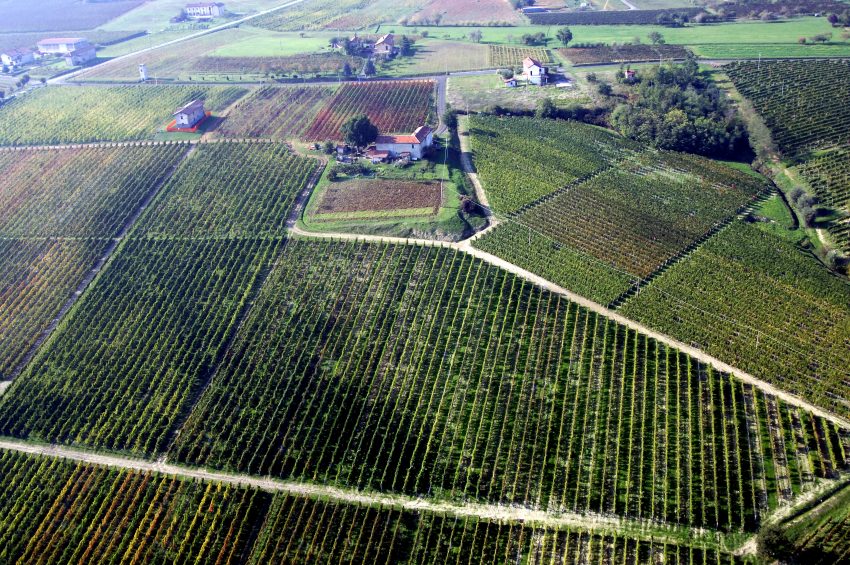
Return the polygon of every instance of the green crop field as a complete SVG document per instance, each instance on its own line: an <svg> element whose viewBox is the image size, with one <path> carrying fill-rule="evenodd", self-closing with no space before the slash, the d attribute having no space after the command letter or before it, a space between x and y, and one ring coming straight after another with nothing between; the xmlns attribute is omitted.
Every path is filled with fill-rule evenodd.
<svg viewBox="0 0 850 565"><path fill-rule="evenodd" d="M708 352L773 384L845 416L849 414L850 384L847 380L847 346L850 338L850 284L826 271L813 257L807 256L786 240L751 225L736 223L708 242L686 260L676 265L624 305L623 313L689 343L695 343Z"/></svg>
<svg viewBox="0 0 850 565"><path fill-rule="evenodd" d="M675 153L648 150L638 153L616 137L596 151L588 141L601 134L594 127L578 124L563 129L558 122L524 119L501 120L473 119L471 131L475 159L484 187L496 210L504 210L506 198L541 196L515 210L501 227L474 243L476 247L504 258L603 304L613 302L634 284L647 277L716 229L766 189L764 180L703 158ZM564 175L566 164L579 160L583 150L594 160L580 159L580 166L596 166L577 180ZM523 155L534 156L534 164L507 155L508 148L523 148ZM556 135L547 133L558 128Z"/></svg>
<svg viewBox="0 0 850 565"><path fill-rule="evenodd" d="M247 93L246 89L235 87L153 86L141 85L106 87L95 86L79 87L49 87L36 90L0 106L0 145L28 145L152 139L156 131L164 131L176 109L194 99L205 99L206 109L215 112L224 109Z"/></svg>
<svg viewBox="0 0 850 565"><path fill-rule="evenodd" d="M726 531L749 531L781 501L809 488L815 476L831 476L847 466L842 445L850 440L828 422L810 416L664 346L464 254L428 247L302 242L288 242L215 378L180 433L172 453L179 462L242 472L461 500L471 499L526 505L549 511L589 511L701 526ZM781 438L784 433L821 434L829 440L807 454L814 467L798 473L797 450ZM778 469L792 469L796 474L779 474Z"/></svg>
<svg viewBox="0 0 850 565"><path fill-rule="evenodd" d="M144 199L185 151L186 147L160 146L43 151L0 152L0 303L0 380L9 378L90 270Z"/></svg>

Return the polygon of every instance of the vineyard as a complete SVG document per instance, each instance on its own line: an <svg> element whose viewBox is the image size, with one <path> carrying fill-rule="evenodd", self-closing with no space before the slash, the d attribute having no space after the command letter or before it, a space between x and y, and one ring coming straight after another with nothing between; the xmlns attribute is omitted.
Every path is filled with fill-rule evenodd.
<svg viewBox="0 0 850 565"><path fill-rule="evenodd" d="M215 132L223 137L236 138L252 137L257 138L271 138L280 140L302 136L322 106L333 93L332 89L324 87L263 87L241 101L231 110L223 124Z"/></svg>
<svg viewBox="0 0 850 565"><path fill-rule="evenodd" d="M588 64L645 62L650 61L658 61L662 59L684 59L688 56L689 52L686 48L680 45L652 45L639 44L635 45L606 45L591 47L575 47L559 50L562 56L577 65Z"/></svg>
<svg viewBox="0 0 850 565"><path fill-rule="evenodd" d="M756 376L846 417L850 414L846 399L850 396L850 383L847 378L847 349L850 339L850 285L826 271L813 257L807 256L790 243L751 225L737 223L709 241L685 261L676 265L623 306L624 314L689 343L693 343L713 355Z"/></svg>
<svg viewBox="0 0 850 565"><path fill-rule="evenodd" d="M667 563L719 565L736 562L731 555L698 544L672 543L567 529L555 529L428 513L313 499L234 486L185 480L165 475L121 470L0 451L0 509L7 518L0 523L0 561L9 562L34 561L88 563L246 563L255 564L300 563L369 563L439 565L455 562L459 553L471 564L526 563L576 562L583 557L592 563L634 565L661 558Z"/></svg>
<svg viewBox="0 0 850 565"><path fill-rule="evenodd" d="M822 202L845 213L846 217L830 223L828 230L836 244L846 251L850 251L850 150L843 148L837 148L829 151L817 154L800 165L798 171L814 190Z"/></svg>
<svg viewBox="0 0 850 565"><path fill-rule="evenodd" d="M502 45L489 45L489 67L507 68L519 66L523 65L523 60L528 57L533 58L545 66L554 62L547 49Z"/></svg>
<svg viewBox="0 0 850 565"><path fill-rule="evenodd" d="M312 216L313 221L349 219L360 219L383 218L399 215L409 216L414 215L432 215L437 213L441 205L442 188L440 182L426 182L399 180L357 180L333 183L326 188Z"/></svg>
<svg viewBox="0 0 850 565"><path fill-rule="evenodd" d="M703 8L678 8L674 9L642 10L568 12L548 12L527 14L533 25L649 25L657 23L659 16L670 16L679 15L691 17L703 11Z"/></svg>
<svg viewBox="0 0 850 565"><path fill-rule="evenodd" d="M789 61L737 62L724 67L739 92L751 101L770 129L775 143L788 157L802 157L811 151L849 143L850 139L850 118L844 104L850 91L850 61Z"/></svg>
<svg viewBox="0 0 850 565"><path fill-rule="evenodd" d="M46 151L0 152L0 380L10 377L80 283L109 245L109 238L116 236L146 196L162 179L185 151L185 147L157 147L98 148Z"/></svg>
<svg viewBox="0 0 850 565"><path fill-rule="evenodd" d="M106 147L41 151L0 151L0 237L114 237L150 190L161 182L189 147L183 146L168 146Z"/></svg>
<svg viewBox="0 0 850 565"><path fill-rule="evenodd" d="M164 129L175 109L196 98L204 98L207 110L220 111L243 96L247 90L236 87L148 86L129 86L99 87L48 87L35 90L0 107L0 145L26 145L151 139L156 132Z"/></svg>
<svg viewBox="0 0 850 565"><path fill-rule="evenodd" d="M340 76L346 63L353 69L360 69L365 61L359 57L347 57L338 53L307 53L280 57L232 57L206 56L198 58L186 71L189 75L194 77L209 74L216 75L227 74L242 75L261 75L266 78L269 74L285 76L291 74L295 77L307 75L327 75L333 78Z"/></svg>
<svg viewBox="0 0 850 565"><path fill-rule="evenodd" d="M487 191L490 202L496 211L507 213L515 212L537 200L579 179L601 170L611 161L634 152L638 147L606 130L574 122L529 119L525 118L500 118L489 116L476 116L470 120L471 147L477 171Z"/></svg>
<svg viewBox="0 0 850 565"><path fill-rule="evenodd" d="M305 139L319 141L330 140L341 140L340 127L351 117L358 114L366 114L378 128L381 134L396 133L408 133L425 124L432 106L435 86L432 81L385 81L370 83L344 83L328 101L305 133Z"/></svg>
<svg viewBox="0 0 850 565"><path fill-rule="evenodd" d="M592 141L602 135L595 127L577 124L549 135L551 123L541 120L474 120L472 128L474 158L482 180L495 209L513 211L508 221L475 243L476 247L505 259L602 304L612 303L636 282L647 277L729 220L736 212L767 189L764 181L707 159L685 154L647 150L638 153L616 137L594 148ZM582 178L570 177L568 166L574 162L586 168ZM534 155L534 162L526 166L526 155Z"/></svg>
<svg viewBox="0 0 850 565"><path fill-rule="evenodd" d="M518 12L513 9L509 2L502 0L427 0L424 6L409 19L409 25L426 25L430 24L455 25L513 25L522 24L522 19Z"/></svg>
<svg viewBox="0 0 850 565"><path fill-rule="evenodd" d="M284 144L270 143L222 143L201 144L183 163L163 189L162 194L150 207L137 226L134 235L152 237L197 237L230 238L284 236L288 212L297 194L306 187L308 181L317 169L318 161L294 155Z"/></svg>
<svg viewBox="0 0 850 565"><path fill-rule="evenodd" d="M353 30L372 28L377 24L398 19L403 14L413 12L420 3L416 0L318 0L307 5L297 5L265 15L253 21L252 24L263 28L279 31L293 31L326 29L335 31L340 29Z"/></svg>
<svg viewBox="0 0 850 565"><path fill-rule="evenodd" d="M287 244L211 384L180 433L170 455L180 462L256 474L453 499L512 503L550 511L589 511L734 531L752 531L766 512L812 486L817 477L832 477L846 467L850 436L830 423L784 403L662 345L465 254L439 248L293 241Z"/></svg>
<svg viewBox="0 0 850 565"><path fill-rule="evenodd" d="M827 565L846 562L850 556L850 499L850 488L846 487L830 500L815 508L785 527L786 535L792 542L799 553L801 561L814 565Z"/></svg>

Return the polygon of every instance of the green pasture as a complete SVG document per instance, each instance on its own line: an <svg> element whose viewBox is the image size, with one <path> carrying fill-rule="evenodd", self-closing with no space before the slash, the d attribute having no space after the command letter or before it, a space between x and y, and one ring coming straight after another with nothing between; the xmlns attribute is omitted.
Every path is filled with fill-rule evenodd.
<svg viewBox="0 0 850 565"><path fill-rule="evenodd" d="M330 51L329 40L338 35L333 32L318 32L312 31L300 33L292 32L277 32L251 28L256 34L251 37L232 42L213 51L208 55L223 57L269 57L286 56L326 51Z"/></svg>

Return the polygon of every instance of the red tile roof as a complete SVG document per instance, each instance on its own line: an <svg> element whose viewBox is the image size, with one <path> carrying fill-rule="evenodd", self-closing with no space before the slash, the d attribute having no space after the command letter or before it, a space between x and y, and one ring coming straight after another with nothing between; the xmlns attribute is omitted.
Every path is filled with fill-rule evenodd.
<svg viewBox="0 0 850 565"><path fill-rule="evenodd" d="M535 65L539 67L543 67L540 62L533 58L529 57L528 57L524 59L523 64L524 67L527 68Z"/></svg>
<svg viewBox="0 0 850 565"><path fill-rule="evenodd" d="M427 126L420 126L413 134L397 135L388 135L378 136L376 143L385 144L413 144L415 145L423 143L432 132L431 128Z"/></svg>

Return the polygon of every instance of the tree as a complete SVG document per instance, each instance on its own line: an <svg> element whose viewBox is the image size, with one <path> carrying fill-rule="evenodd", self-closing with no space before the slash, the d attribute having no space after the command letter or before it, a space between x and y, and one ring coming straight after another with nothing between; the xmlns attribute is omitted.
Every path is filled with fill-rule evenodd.
<svg viewBox="0 0 850 565"><path fill-rule="evenodd" d="M374 63L372 59L370 59L366 62L363 73L368 76L372 76L376 74L376 69Z"/></svg>
<svg viewBox="0 0 850 565"><path fill-rule="evenodd" d="M770 525L765 527L758 533L757 542L758 554L770 560L789 561L793 559L794 553L794 547L792 542L790 541L781 527L777 525Z"/></svg>
<svg viewBox="0 0 850 565"><path fill-rule="evenodd" d="M653 31L648 34L648 38L654 46L655 45L664 44L665 41L662 34L657 31Z"/></svg>
<svg viewBox="0 0 850 565"><path fill-rule="evenodd" d="M798 43L802 45L803 45L807 44L807 40L808 41L806 37L799 37L798 39Z"/></svg>
<svg viewBox="0 0 850 565"><path fill-rule="evenodd" d="M475 30L471 32L470 31L469 36L470 40L474 41L475 43L479 43L481 42L483 37L483 33L479 30Z"/></svg>
<svg viewBox="0 0 850 565"><path fill-rule="evenodd" d="M349 62L347 61L346 61L343 66L342 71L343 75L347 78L352 76L353 72L353 70Z"/></svg>
<svg viewBox="0 0 850 565"><path fill-rule="evenodd" d="M599 93L604 96L611 96L613 90L611 85L607 83L599 83L597 88Z"/></svg>
<svg viewBox="0 0 850 565"><path fill-rule="evenodd" d="M359 148L365 147L376 140L378 135L378 128L371 122L367 116L362 113L351 118L343 124L340 130L343 136L344 141L350 145Z"/></svg>
<svg viewBox="0 0 850 565"><path fill-rule="evenodd" d="M401 48L400 52L402 56L411 56L413 53L413 48L412 43L408 37L404 35L401 42Z"/></svg>
<svg viewBox="0 0 850 565"><path fill-rule="evenodd" d="M558 30L556 35L557 39L561 42L564 47L567 47L569 43L573 39L573 35L571 31L567 26Z"/></svg>
<svg viewBox="0 0 850 565"><path fill-rule="evenodd" d="M505 80L509 80L515 76L515 73L513 69L503 69L499 71L500 76Z"/></svg>
<svg viewBox="0 0 850 565"><path fill-rule="evenodd" d="M443 115L443 122L445 126L452 130L456 129L458 124L457 112L451 108L447 108Z"/></svg>
<svg viewBox="0 0 850 565"><path fill-rule="evenodd" d="M336 150L336 146L334 142L330 140L326 140L323 145L322 149L324 153L329 155L334 153Z"/></svg>
<svg viewBox="0 0 850 565"><path fill-rule="evenodd" d="M536 108L535 115L538 119L539 118L553 119L557 117L557 109L551 99L545 98L539 101Z"/></svg>
<svg viewBox="0 0 850 565"><path fill-rule="evenodd" d="M827 16L827 20L832 26L836 26L838 24L839 20L838 15L833 13L832 13Z"/></svg>

